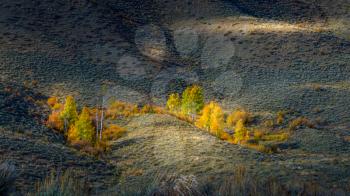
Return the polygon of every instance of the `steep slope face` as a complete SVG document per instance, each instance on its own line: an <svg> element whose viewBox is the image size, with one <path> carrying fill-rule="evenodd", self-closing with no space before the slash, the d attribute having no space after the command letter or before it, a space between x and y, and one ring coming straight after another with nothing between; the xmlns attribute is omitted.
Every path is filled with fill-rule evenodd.
<svg viewBox="0 0 350 196"><path fill-rule="evenodd" d="M118 173L117 169L112 165L87 155L84 155L66 145L63 136L45 127L43 123L47 116L45 110L41 103L47 99L44 96L29 88L22 88L10 83L5 84L0 83L0 162L7 161L15 165L17 178L15 184L16 195L24 195L35 190L36 184L46 178L52 172L58 172L70 169L77 173L77 177L85 181L92 186L92 194L103 191L118 182L115 177Z"/></svg>

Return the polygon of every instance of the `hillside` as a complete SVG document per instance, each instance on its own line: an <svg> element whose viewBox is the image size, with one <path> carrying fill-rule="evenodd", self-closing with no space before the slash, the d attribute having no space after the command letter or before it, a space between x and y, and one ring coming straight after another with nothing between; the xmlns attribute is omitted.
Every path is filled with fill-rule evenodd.
<svg viewBox="0 0 350 196"><path fill-rule="evenodd" d="M296 181L302 182L315 181L327 188L346 187L350 180L349 142L350 132L350 28L350 0L293 1L289 0L260 1L244 0L149 1L37 0L32 1L22 0L17 1L1 0L0 9L0 161L8 160L16 166L19 176L16 186L20 193L32 192L35 183L49 174L51 170L72 168L81 169L81 177L92 184L92 194L115 190L122 180L125 186L138 187L156 173L174 173L186 175L195 175L198 180L214 179L219 184L232 174L236 165L245 165L250 173L262 178L272 175L283 183L292 184ZM199 130L191 125L166 115L148 115L132 118L122 124L129 130L126 136L113 142L111 153L100 160L80 153L67 145L62 135L54 132L43 125L48 115L48 109L44 104L49 96L56 96L63 100L65 96L72 95L83 105L94 106L103 98L113 98L137 104L152 103L164 106L166 96L172 92L180 92L187 86L194 83L204 86L206 99L219 101L226 113L240 106L268 117L281 110L290 110L318 122L316 129L303 128L295 132L287 144L297 144L296 148L285 150L277 154L266 154L226 143Z"/></svg>

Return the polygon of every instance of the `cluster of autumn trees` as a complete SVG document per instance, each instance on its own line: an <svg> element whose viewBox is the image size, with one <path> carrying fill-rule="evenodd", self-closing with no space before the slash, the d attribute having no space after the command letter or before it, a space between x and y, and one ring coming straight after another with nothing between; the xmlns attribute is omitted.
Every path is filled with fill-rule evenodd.
<svg viewBox="0 0 350 196"><path fill-rule="evenodd" d="M200 86L194 85L185 89L181 96L177 93L170 94L167 103L167 109L174 114L179 117L183 118L184 115L190 117L196 126L207 131L216 136L222 139L232 141L230 142L238 143L249 138L248 133L248 129L244 126L250 121L250 114L243 110L237 110L233 112L225 118L226 116L218 103L212 101L205 105L203 90ZM232 136L225 131L225 128L234 129L234 135Z"/></svg>
<svg viewBox="0 0 350 196"><path fill-rule="evenodd" d="M169 114L193 124L199 128L205 130L219 138L235 144L241 144L249 147L256 148L261 151L270 151L270 149L266 150L265 146L259 145L259 141L283 141L289 137L288 131L294 130L301 125L312 127L312 123L308 119L300 117L295 119L288 124L285 123L285 113L281 112L278 113L275 120L267 120L263 122L259 129L255 129L250 126L252 121L252 114L242 109L237 109L226 115L218 103L212 101L205 103L203 90L199 85L194 85L186 88L181 94L173 93L169 95L166 105L166 109L153 105L147 104L140 107L134 104L117 101L112 102L106 107L99 107L93 108L83 107L80 113L78 113L76 102L72 96L66 97L65 102L61 104L56 96L49 98L47 102L51 109L51 113L48 118L47 125L52 128L61 131L67 138L70 143L85 142L98 147L102 145L107 146L108 141L120 138L125 133L125 129L113 124L106 125L105 119L114 120L119 117L129 117L135 115L140 115L148 113ZM281 127L272 132L267 130L261 129L261 126L271 130L277 126ZM284 125L289 130L283 130Z"/></svg>
<svg viewBox="0 0 350 196"><path fill-rule="evenodd" d="M124 129L116 125L111 125L105 126L104 119L106 115L103 108L95 108L91 109L87 107L83 107L80 113L78 113L76 102L72 96L67 96L64 103L60 103L57 97L53 97L49 98L47 102L51 109L51 113L47 121L47 125L51 128L55 129L61 132L66 136L68 141L73 144L75 143L82 142L97 146L102 144L111 139L121 136L125 131Z"/></svg>

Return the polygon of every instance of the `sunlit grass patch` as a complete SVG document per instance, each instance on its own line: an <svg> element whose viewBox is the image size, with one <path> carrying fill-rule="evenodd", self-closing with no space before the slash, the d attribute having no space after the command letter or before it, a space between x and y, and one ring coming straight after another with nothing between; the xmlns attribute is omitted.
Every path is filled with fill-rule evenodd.
<svg viewBox="0 0 350 196"><path fill-rule="evenodd" d="M278 133L269 133L265 135L264 134L261 138L261 140L266 141L286 141L290 136L290 134L285 132L280 132Z"/></svg>

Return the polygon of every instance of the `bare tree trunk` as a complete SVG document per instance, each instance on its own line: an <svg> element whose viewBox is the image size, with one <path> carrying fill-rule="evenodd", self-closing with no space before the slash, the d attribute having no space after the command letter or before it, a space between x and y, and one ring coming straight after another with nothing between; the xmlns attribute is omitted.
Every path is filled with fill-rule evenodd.
<svg viewBox="0 0 350 196"><path fill-rule="evenodd" d="M102 140L103 125L104 115L104 105L105 101L103 97L102 102L101 113L100 128L100 140Z"/></svg>
<svg viewBox="0 0 350 196"><path fill-rule="evenodd" d="M99 125L98 110L98 105L96 108L96 114L95 118L96 124L96 142L99 138Z"/></svg>
<svg viewBox="0 0 350 196"><path fill-rule="evenodd" d="M65 117L64 122L64 129L65 135L67 132L67 128L68 127L67 123L68 125L67 120Z"/></svg>
<svg viewBox="0 0 350 196"><path fill-rule="evenodd" d="M100 124L101 122L100 133L100 140L102 140L103 125L104 115L104 108L102 108L101 115L101 120Z"/></svg>

